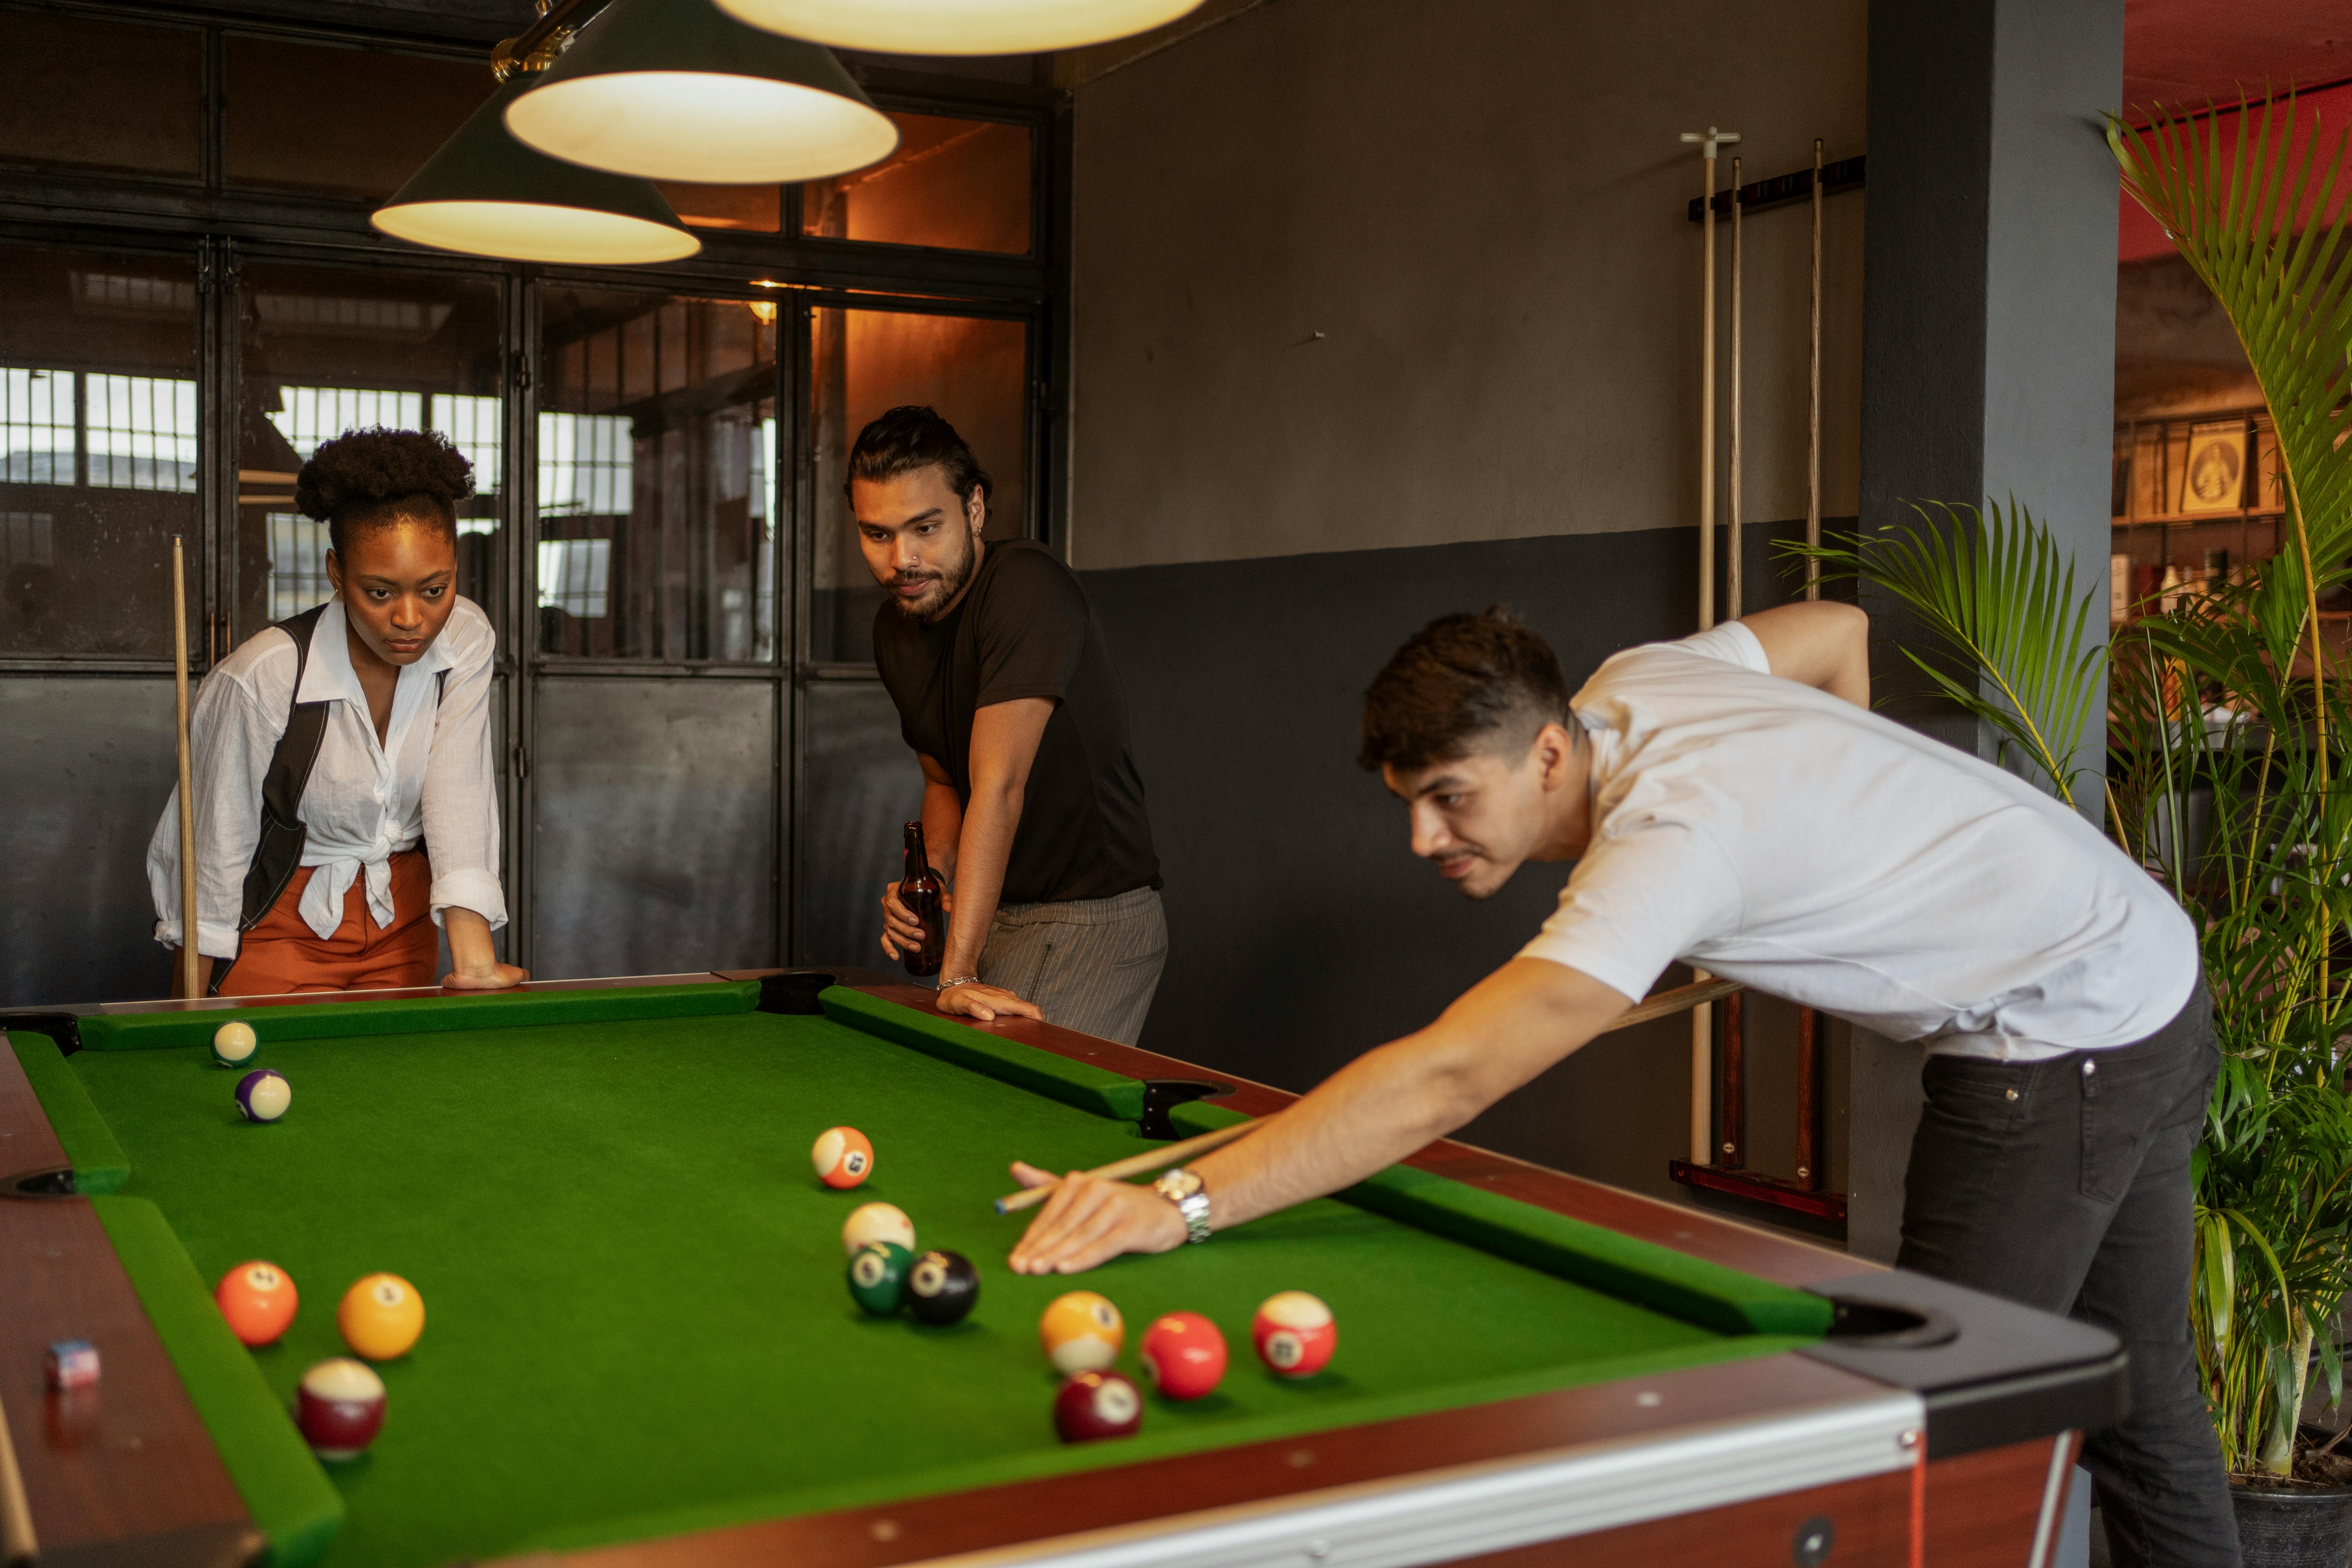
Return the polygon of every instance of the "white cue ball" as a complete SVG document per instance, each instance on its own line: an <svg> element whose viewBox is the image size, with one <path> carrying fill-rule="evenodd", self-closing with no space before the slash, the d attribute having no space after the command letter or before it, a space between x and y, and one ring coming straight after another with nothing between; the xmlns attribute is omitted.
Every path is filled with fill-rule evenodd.
<svg viewBox="0 0 2352 1568"><path fill-rule="evenodd" d="M916 1230L909 1217L897 1206L884 1202L872 1202L860 1206L850 1215L842 1232L845 1255L853 1255L873 1242L893 1242L914 1252Z"/></svg>
<svg viewBox="0 0 2352 1568"><path fill-rule="evenodd" d="M250 1025L239 1020L233 1020L220 1026L213 1037L213 1051L217 1060L227 1065L241 1065L253 1055L257 1046L257 1036Z"/></svg>

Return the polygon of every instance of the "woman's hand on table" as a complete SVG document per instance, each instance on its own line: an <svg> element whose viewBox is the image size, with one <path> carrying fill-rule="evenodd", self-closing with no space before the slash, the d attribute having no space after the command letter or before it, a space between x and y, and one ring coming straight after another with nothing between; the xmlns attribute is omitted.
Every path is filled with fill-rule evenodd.
<svg viewBox="0 0 2352 1568"><path fill-rule="evenodd" d="M466 991L484 991L511 988L529 980L529 973L519 966L494 962L486 972L471 973L462 969L454 970L443 979L444 989Z"/></svg>
<svg viewBox="0 0 2352 1568"><path fill-rule="evenodd" d="M1010 1267L1017 1273L1037 1275L1076 1273L1089 1269L1124 1253L1166 1253L1185 1243L1189 1231L1177 1207L1150 1187L1100 1178L1075 1170L1065 1177L1010 1255ZM1057 1179L1046 1171L1016 1161L1011 1172L1024 1188L1054 1184Z"/></svg>
<svg viewBox="0 0 2352 1568"><path fill-rule="evenodd" d="M1040 1008L1009 991L973 981L940 989L934 1005L941 1014L967 1016L985 1023L1002 1016L1022 1016L1044 1020Z"/></svg>
<svg viewBox="0 0 2352 1568"><path fill-rule="evenodd" d="M445 990L484 991L511 988L530 979L527 970L498 961L489 921L477 911L453 905L442 910L443 924L455 966L442 983Z"/></svg>

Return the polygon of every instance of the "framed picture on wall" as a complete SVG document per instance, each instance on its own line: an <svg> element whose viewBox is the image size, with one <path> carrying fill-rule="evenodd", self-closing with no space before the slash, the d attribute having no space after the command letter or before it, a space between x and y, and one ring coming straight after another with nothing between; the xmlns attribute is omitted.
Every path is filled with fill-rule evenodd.
<svg viewBox="0 0 2352 1568"><path fill-rule="evenodd" d="M2242 508L2246 468L2246 425L2241 420L2191 426L2184 466L2179 510L2185 513L2236 511Z"/></svg>

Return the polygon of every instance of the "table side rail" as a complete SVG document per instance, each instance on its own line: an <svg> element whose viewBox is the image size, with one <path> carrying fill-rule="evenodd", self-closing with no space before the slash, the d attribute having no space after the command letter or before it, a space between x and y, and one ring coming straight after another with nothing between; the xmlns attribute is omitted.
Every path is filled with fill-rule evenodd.
<svg viewBox="0 0 2352 1568"><path fill-rule="evenodd" d="M1322 1568L1412 1568L1591 1533L1843 1481L1911 1469L1921 1461L1922 1404L1915 1395L1892 1392L1867 1401L1758 1420L1726 1422L1658 1438L1622 1439L1175 1517L1145 1523L931 1560L921 1568L1293 1568L1304 1560Z"/></svg>

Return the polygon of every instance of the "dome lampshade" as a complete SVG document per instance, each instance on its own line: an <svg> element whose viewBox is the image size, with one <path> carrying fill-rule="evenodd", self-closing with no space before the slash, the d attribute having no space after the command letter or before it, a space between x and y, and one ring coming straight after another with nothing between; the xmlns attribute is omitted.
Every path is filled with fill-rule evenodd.
<svg viewBox="0 0 2352 1568"><path fill-rule="evenodd" d="M509 136L503 119L507 106L529 88L529 78L519 77L501 86L391 199L370 216L373 226L398 238L437 248L515 260L611 265L645 264L677 259L698 252L700 245L649 182L594 171L546 156Z"/></svg>
<svg viewBox="0 0 2352 1568"><path fill-rule="evenodd" d="M616 0L581 29L569 48L506 109L506 126L523 142L553 156L592 168L646 178L721 184L793 183L836 175L879 162L898 146L897 126L872 105L828 48L745 26L705 0Z"/></svg>
<svg viewBox="0 0 2352 1568"><path fill-rule="evenodd" d="M952 56L1026 53L1069 48L1141 33L1176 19L1197 8L1202 0L717 0L723 9L752 26L830 46L899 53Z"/></svg>

